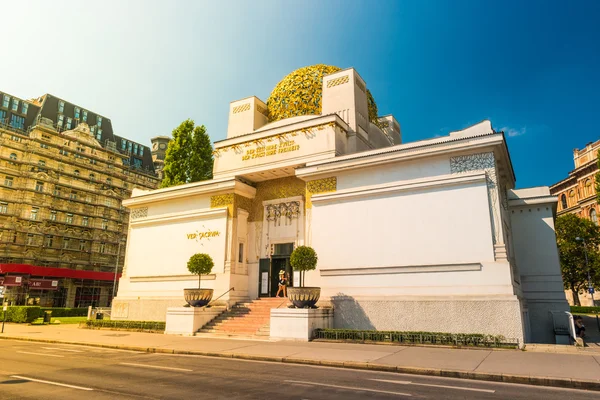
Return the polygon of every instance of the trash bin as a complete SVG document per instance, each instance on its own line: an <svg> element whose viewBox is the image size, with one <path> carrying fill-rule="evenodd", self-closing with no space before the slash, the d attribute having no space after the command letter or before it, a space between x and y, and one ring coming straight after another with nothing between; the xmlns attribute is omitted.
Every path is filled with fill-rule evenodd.
<svg viewBox="0 0 600 400"><path fill-rule="evenodd" d="M51 319L52 311L44 311L43 322L46 323L51 323Z"/></svg>
<svg viewBox="0 0 600 400"><path fill-rule="evenodd" d="M96 313L96 320L103 320L103 313Z"/></svg>

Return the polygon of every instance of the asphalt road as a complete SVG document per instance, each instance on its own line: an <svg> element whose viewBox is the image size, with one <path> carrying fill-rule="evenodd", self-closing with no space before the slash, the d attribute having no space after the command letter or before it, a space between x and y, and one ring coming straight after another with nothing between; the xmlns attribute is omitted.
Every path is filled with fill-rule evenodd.
<svg viewBox="0 0 600 400"><path fill-rule="evenodd" d="M0 340L0 399L221 399L312 399L399 399L404 398L427 399L538 399L551 400L600 399L599 392L529 386L377 372L194 356L152 354L82 346Z"/></svg>

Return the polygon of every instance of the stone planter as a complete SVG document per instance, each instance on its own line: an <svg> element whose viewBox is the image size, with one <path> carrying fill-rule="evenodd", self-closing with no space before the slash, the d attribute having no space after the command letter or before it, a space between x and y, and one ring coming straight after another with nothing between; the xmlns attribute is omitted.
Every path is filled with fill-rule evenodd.
<svg viewBox="0 0 600 400"><path fill-rule="evenodd" d="M195 307L202 307L207 305L211 301L213 294L213 289L184 289L184 299L190 306Z"/></svg>
<svg viewBox="0 0 600 400"><path fill-rule="evenodd" d="M296 308L315 308L315 306L320 297L321 287L287 287L288 298Z"/></svg>

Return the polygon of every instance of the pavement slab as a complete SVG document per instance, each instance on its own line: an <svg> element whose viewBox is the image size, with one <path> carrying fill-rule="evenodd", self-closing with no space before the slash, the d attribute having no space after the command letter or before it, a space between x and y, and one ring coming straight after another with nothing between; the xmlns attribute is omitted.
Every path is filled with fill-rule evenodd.
<svg viewBox="0 0 600 400"><path fill-rule="evenodd" d="M542 353L499 351L491 354L486 358L476 370L477 372L509 374L531 376L554 377L600 381L600 365L595 361L595 357L567 354Z"/></svg>
<svg viewBox="0 0 600 400"><path fill-rule="evenodd" d="M442 349L419 347L409 347L402 351L377 359L376 362L380 364L391 364L401 366L407 366L421 368L444 369L450 369L464 371L474 371L480 364L493 351L485 350Z"/></svg>

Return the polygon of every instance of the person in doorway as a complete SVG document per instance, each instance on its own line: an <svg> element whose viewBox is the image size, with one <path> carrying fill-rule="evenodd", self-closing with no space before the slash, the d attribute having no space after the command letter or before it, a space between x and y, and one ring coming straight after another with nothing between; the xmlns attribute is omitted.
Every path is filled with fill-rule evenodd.
<svg viewBox="0 0 600 400"><path fill-rule="evenodd" d="M283 296L281 297L287 297L287 278L284 270L280 270L279 273L278 290L275 297L279 297L279 293L283 291Z"/></svg>

